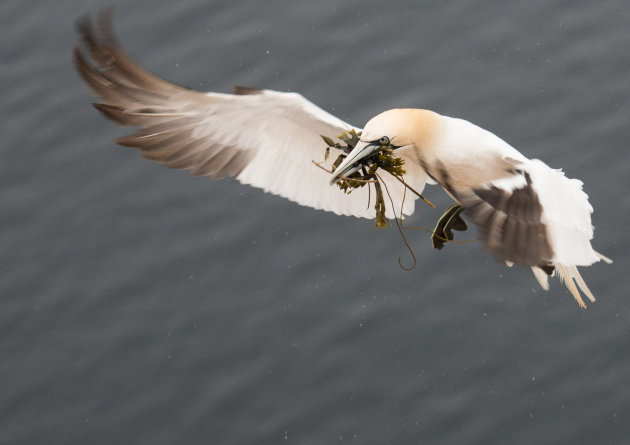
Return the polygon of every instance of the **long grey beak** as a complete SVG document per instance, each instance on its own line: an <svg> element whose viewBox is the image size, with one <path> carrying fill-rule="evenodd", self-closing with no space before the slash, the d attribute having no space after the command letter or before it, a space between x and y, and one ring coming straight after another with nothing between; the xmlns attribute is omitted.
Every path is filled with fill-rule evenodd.
<svg viewBox="0 0 630 445"><path fill-rule="evenodd" d="M355 147L333 173L331 179L331 184L335 183L337 179L346 177L352 174L361 168L359 161L369 156L380 149L380 145L374 143L359 141Z"/></svg>

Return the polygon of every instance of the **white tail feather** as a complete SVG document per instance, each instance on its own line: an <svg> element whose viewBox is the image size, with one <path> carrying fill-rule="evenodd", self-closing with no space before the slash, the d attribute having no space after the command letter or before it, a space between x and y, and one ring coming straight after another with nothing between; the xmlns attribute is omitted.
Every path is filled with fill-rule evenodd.
<svg viewBox="0 0 630 445"><path fill-rule="evenodd" d="M603 261L608 264L612 264L613 262L613 260L596 251L595 250L595 254Z"/></svg>
<svg viewBox="0 0 630 445"><path fill-rule="evenodd" d="M569 271L579 287L582 292L588 297L591 302L595 302L595 298L583 279L576 266L569 267Z"/></svg>
<svg viewBox="0 0 630 445"><path fill-rule="evenodd" d="M537 267L531 267L531 269L535 277L542 288L543 290L547 291L549 290L548 275L541 269Z"/></svg>
<svg viewBox="0 0 630 445"><path fill-rule="evenodd" d="M580 307L585 309L586 305L582 299L571 274L565 265L559 263L555 263L554 265L558 271L559 276L573 296L578 303Z"/></svg>

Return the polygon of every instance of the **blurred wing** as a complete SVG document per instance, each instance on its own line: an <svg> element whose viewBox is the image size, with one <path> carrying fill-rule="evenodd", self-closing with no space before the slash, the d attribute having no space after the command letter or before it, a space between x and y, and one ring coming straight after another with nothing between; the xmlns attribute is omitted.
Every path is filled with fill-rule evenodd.
<svg viewBox="0 0 630 445"><path fill-rule="evenodd" d="M325 135L336 141L336 136L354 127L324 111L298 94L236 87L235 94L203 93L180 87L157 77L135 64L116 42L112 33L109 13L100 16L98 33L92 26L88 17L78 22L83 45L75 48L75 63L82 77L102 102L93 105L109 118L119 124L140 127L138 132L115 140L118 144L139 149L141 156L175 169L189 169L192 175L209 175L215 178L226 176L234 177L241 182L287 198L300 204L345 215L373 218L375 213L369 202L368 186L347 194L329 184L329 174L312 163L324 160L326 145L319 135ZM391 178L387 181L397 209L403 205L404 188ZM403 213L413 213L415 196L406 194ZM328 167L342 152L332 147Z"/></svg>
<svg viewBox="0 0 630 445"><path fill-rule="evenodd" d="M501 261L530 267L551 265L554 255L546 226L542 217L543 209L538 195L532 184L529 173L521 172L502 179L482 184L466 189L457 190L455 197L464 207L464 212L476 225L480 227L485 250Z"/></svg>
<svg viewBox="0 0 630 445"><path fill-rule="evenodd" d="M567 178L561 171L552 169L540 160L527 160L515 164L513 173L506 177L465 189L456 189L454 195L464 207L464 211L482 230L482 236L486 250L502 261L525 266L548 266L560 264L567 266L587 266L601 259L592 248L590 241L594 235L591 220L592 208L579 180Z"/></svg>
<svg viewBox="0 0 630 445"><path fill-rule="evenodd" d="M592 208L579 180L567 178L561 171L552 169L540 160L520 162L511 176L457 192L457 198L464 206L464 211L481 229L485 249L502 261L531 267L542 288L548 290L547 276L557 271L559 276L581 307L585 307L579 289L593 302L595 298L578 271L577 266L588 266L600 260L612 261L593 250L590 242L593 236L591 218Z"/></svg>

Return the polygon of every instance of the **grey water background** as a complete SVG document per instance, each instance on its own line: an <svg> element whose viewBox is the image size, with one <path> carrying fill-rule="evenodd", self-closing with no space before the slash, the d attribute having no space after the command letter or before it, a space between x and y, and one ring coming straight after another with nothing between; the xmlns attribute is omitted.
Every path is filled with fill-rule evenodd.
<svg viewBox="0 0 630 445"><path fill-rule="evenodd" d="M75 18L112 4L105 1L5 1L0 4L1 45L0 101L0 443L317 444L344 442L385 444L594 443L621 444L630 441L630 384L628 276L630 156L630 4L626 1L438 1L338 2L155 0L119 2L113 16L120 41L140 63L167 79L192 88L226 92L233 84L300 92L319 105L358 126L387 107L420 106L468 119L494 132L525 153L582 180L594 206L595 248L615 259L614 265L597 264L582 271L599 300L582 311L557 279L548 293L540 290L530 271L498 265L475 243L432 250L425 232L407 233L418 260L413 272L402 271L397 262L411 263L396 229L375 230L373 222L311 210L231 181L196 178L144 161L133 151L110 142L128 131L105 120L88 104L93 100L71 65ZM419 204L412 223L431 227L441 212ZM425 194L442 208L450 202L439 188L428 187Z"/></svg>

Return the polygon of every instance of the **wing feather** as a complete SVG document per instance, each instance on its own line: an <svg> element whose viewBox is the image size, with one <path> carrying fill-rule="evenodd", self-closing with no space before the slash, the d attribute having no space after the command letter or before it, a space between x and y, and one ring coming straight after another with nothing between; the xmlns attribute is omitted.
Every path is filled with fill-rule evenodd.
<svg viewBox="0 0 630 445"><path fill-rule="evenodd" d="M464 206L464 212L481 230L485 249L500 261L530 267L542 288L548 290L547 276L557 273L581 307L585 307L579 289L593 302L595 298L581 276L576 266L587 266L603 258L593 250L590 241L594 235L591 220L592 209L580 181L567 178L560 170L555 170L538 160L515 160L511 176L467 187L454 187L444 182L449 179L446 173L440 183L447 190Z"/></svg>
<svg viewBox="0 0 630 445"><path fill-rule="evenodd" d="M469 188L455 188L455 197L464 207L464 212L481 230L485 249L502 263L506 261L523 266L531 267L550 264L553 258L553 252L546 228L542 221L543 210L528 174L515 172L513 176L493 183L485 183Z"/></svg>
<svg viewBox="0 0 630 445"><path fill-rule="evenodd" d="M368 207L368 191L366 186L348 195L329 183L329 175L314 165L312 161L323 161L326 146L319 135L324 135L336 140L339 134L354 127L324 111L298 94L236 87L235 94L202 93L177 86L154 75L137 65L116 43L111 26L111 11L100 14L98 30L86 16L77 23L83 45L75 47L74 60L80 75L102 102L93 105L109 119L121 125L140 127L135 133L116 139L117 144L137 148L141 156L175 169L187 169L194 175L208 175L217 178L225 176L234 177L241 182L287 198L300 204L345 215L372 218L376 215L372 206ZM387 183L397 209L402 208L405 216L413 212L415 195L407 194L403 205L404 187L388 176ZM426 177L422 171L416 171L416 176L408 178L419 192L423 189ZM332 149L330 163L342 152ZM388 205L388 218L394 215ZM414 166L409 164L408 169L413 170Z"/></svg>

